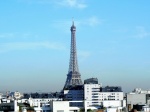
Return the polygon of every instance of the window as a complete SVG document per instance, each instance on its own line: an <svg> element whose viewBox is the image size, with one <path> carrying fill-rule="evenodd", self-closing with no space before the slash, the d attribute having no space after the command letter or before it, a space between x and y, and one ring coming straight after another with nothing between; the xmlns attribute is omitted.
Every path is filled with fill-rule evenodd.
<svg viewBox="0 0 150 112"><path fill-rule="evenodd" d="M57 110L57 112L64 112L64 110Z"/></svg>

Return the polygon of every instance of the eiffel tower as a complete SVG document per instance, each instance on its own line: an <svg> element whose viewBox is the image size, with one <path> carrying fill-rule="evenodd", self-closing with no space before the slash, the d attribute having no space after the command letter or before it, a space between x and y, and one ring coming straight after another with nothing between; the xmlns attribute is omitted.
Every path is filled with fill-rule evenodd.
<svg viewBox="0 0 150 112"><path fill-rule="evenodd" d="M66 81L64 88L64 89L69 87L78 85L82 85L81 75L80 75L78 67L77 55L76 46L76 28L74 24L74 20L72 23L71 30L70 28L71 32L71 42L70 57L69 68Z"/></svg>

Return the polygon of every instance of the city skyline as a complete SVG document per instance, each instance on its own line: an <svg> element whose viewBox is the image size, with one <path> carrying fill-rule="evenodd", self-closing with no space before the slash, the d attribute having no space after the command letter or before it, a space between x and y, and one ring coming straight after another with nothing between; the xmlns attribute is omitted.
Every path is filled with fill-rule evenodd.
<svg viewBox="0 0 150 112"><path fill-rule="evenodd" d="M149 48L150 36L150 17L149 13L150 9L149 5L150 1L146 0L145 1L139 0L114 1L106 0L107 1L97 0L93 1L87 0L12 0L0 1L0 40L0 73L1 77L0 82L0 91L8 91L6 90L15 91L60 91L64 86L67 75L69 65L70 49L70 38L71 40L70 28L72 24L72 18L73 16L76 27L77 50L78 54L78 63L82 81L88 78L95 77L99 79L99 83L101 83L105 86L109 85L114 86L121 86L124 92L132 91L136 87L140 87L144 89L150 89L148 85L150 76L150 52Z"/></svg>

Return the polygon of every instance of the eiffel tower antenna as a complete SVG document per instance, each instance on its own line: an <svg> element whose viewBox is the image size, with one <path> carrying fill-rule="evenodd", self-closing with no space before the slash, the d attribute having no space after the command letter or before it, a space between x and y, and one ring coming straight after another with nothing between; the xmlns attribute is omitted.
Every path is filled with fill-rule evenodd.
<svg viewBox="0 0 150 112"><path fill-rule="evenodd" d="M72 17L72 25L74 25L74 17Z"/></svg>

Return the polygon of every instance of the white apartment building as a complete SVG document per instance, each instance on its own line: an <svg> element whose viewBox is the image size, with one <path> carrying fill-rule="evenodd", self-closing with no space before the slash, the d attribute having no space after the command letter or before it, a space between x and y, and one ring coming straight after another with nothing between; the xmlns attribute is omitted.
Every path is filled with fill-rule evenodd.
<svg viewBox="0 0 150 112"><path fill-rule="evenodd" d="M100 97L100 90L101 86L98 84L84 84L84 100L88 101L87 102L87 106L101 106L102 104L101 100L100 99L101 95Z"/></svg>
<svg viewBox="0 0 150 112"><path fill-rule="evenodd" d="M116 91L118 90L115 91L116 88L119 88L117 87L108 87L108 86L104 88L107 88L106 91L104 91L106 90L102 88L101 85L97 84L84 84L84 99L87 101L89 101L87 105L90 106L102 106L102 105L106 107L110 106L114 106L112 105L116 103L114 102L122 102L123 104L123 92L121 91ZM125 103L124 105L120 103L117 105L115 106L125 106ZM111 90L111 92L109 91L107 91L108 89L112 89L114 88L114 92L113 90Z"/></svg>
<svg viewBox="0 0 150 112"><path fill-rule="evenodd" d="M88 109L92 109L90 108L95 109L105 107L124 107L126 106L126 102L123 98L123 93L121 89L121 87L116 87L110 86L102 87L102 85L100 84L98 84L98 80L95 78L91 78L84 81L85 84L84 85L84 100L85 100L87 104L85 104L87 108Z"/></svg>

